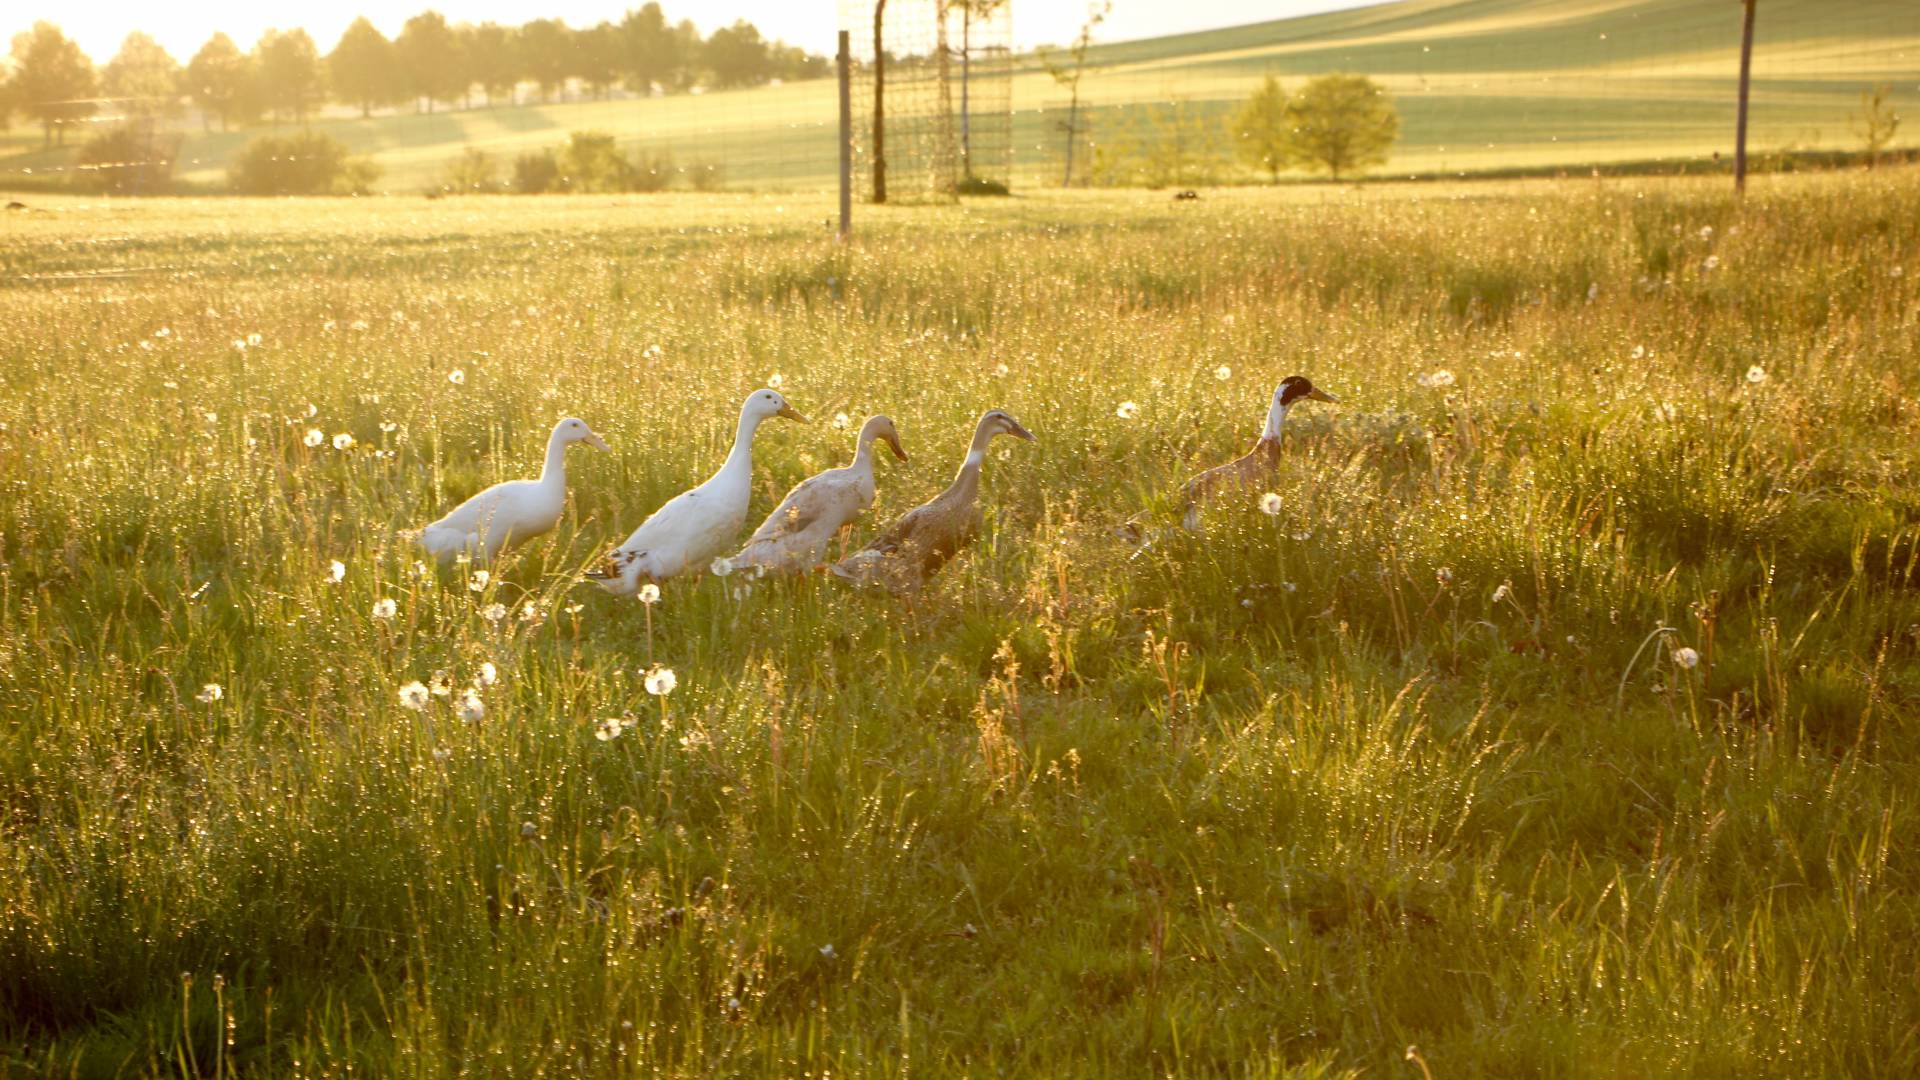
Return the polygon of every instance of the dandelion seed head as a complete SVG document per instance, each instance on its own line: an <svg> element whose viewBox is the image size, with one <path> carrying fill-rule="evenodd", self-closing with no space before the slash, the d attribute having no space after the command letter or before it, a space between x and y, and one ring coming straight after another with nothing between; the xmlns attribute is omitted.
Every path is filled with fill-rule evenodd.
<svg viewBox="0 0 1920 1080"><path fill-rule="evenodd" d="M1497 587L1493 594L1491 599L1493 603L1497 604L1510 599L1512 595L1511 585L1504 583Z"/></svg>
<svg viewBox="0 0 1920 1080"><path fill-rule="evenodd" d="M1442 566L1436 570L1436 579L1438 584L1443 587L1451 586L1454 578L1453 573L1450 567Z"/></svg>
<svg viewBox="0 0 1920 1080"><path fill-rule="evenodd" d="M1120 403L1115 410L1115 415L1122 420L1132 420L1139 414L1139 407L1136 402L1129 400Z"/></svg>
<svg viewBox="0 0 1920 1080"><path fill-rule="evenodd" d="M425 685L416 680L407 683L400 687L398 691L399 702L403 707L416 711L421 711L425 709L430 699L429 691Z"/></svg>
<svg viewBox="0 0 1920 1080"><path fill-rule="evenodd" d="M850 419L847 413L843 412L837 412L832 419L832 428L837 431L845 431L850 425Z"/></svg>
<svg viewBox="0 0 1920 1080"><path fill-rule="evenodd" d="M731 574L735 568L731 559L727 557L717 557L710 564L709 570L714 576L725 577Z"/></svg>
<svg viewBox="0 0 1920 1080"><path fill-rule="evenodd" d="M650 695L662 697L670 694L677 686L677 676L671 668L655 665L645 674L644 687Z"/></svg>
<svg viewBox="0 0 1920 1080"><path fill-rule="evenodd" d="M195 699L204 704L216 703L224 698L224 690L220 683L209 682L204 684Z"/></svg>
<svg viewBox="0 0 1920 1080"><path fill-rule="evenodd" d="M383 621L389 621L395 618L397 614L397 602L391 598L383 598L376 601L372 609L372 619Z"/></svg>
<svg viewBox="0 0 1920 1080"><path fill-rule="evenodd" d="M1279 494L1272 492L1267 492L1260 497L1258 505L1261 512L1269 516L1277 516L1281 513L1283 506L1283 500Z"/></svg>
<svg viewBox="0 0 1920 1080"><path fill-rule="evenodd" d="M355 441L351 434L343 432L335 435L332 440L333 447L338 451L345 451L351 449Z"/></svg>
<svg viewBox="0 0 1920 1080"><path fill-rule="evenodd" d="M320 428L309 428L303 439L304 445L311 448L317 448L325 442L325 433Z"/></svg>
<svg viewBox="0 0 1920 1080"><path fill-rule="evenodd" d="M997 377L1006 377L1010 371L1009 365L1003 362L996 364L993 374Z"/></svg>
<svg viewBox="0 0 1920 1080"><path fill-rule="evenodd" d="M1765 369L1758 365L1753 365L1747 370L1745 378L1749 384L1758 385L1767 381L1769 376Z"/></svg>
<svg viewBox="0 0 1920 1080"><path fill-rule="evenodd" d="M342 582L346 574L346 568L344 563L337 559L330 561L327 575L330 583L337 583Z"/></svg>
<svg viewBox="0 0 1920 1080"><path fill-rule="evenodd" d="M460 719L469 723L476 723L483 719L485 714L485 704L479 693L475 689L469 688L462 692L457 702L456 711Z"/></svg>
<svg viewBox="0 0 1920 1080"><path fill-rule="evenodd" d="M484 569L475 571L471 575L468 587L472 592L482 592L487 588L490 581L490 572Z"/></svg>
<svg viewBox="0 0 1920 1080"><path fill-rule="evenodd" d="M481 611L481 615L487 622L497 624L507 615L507 607L502 603L497 601L487 605Z"/></svg>
<svg viewBox="0 0 1920 1080"><path fill-rule="evenodd" d="M1720 266L1721 262L1719 255L1709 255L1704 261L1703 266L1704 270L1710 272L1715 270Z"/></svg>
<svg viewBox="0 0 1920 1080"><path fill-rule="evenodd" d="M448 381L452 384L457 386L462 385L466 382L466 374L463 369L457 368L449 372L448 377Z"/></svg>
<svg viewBox="0 0 1920 1080"><path fill-rule="evenodd" d="M498 681L498 669L492 661L485 661L479 666L478 683L483 686L494 686Z"/></svg>
<svg viewBox="0 0 1920 1080"><path fill-rule="evenodd" d="M646 582L639 587L638 598L641 603L650 605L659 601L661 593L658 585L652 582Z"/></svg>
<svg viewBox="0 0 1920 1080"><path fill-rule="evenodd" d="M1223 364L1215 369L1214 374L1216 379L1223 382L1231 379L1233 373L1231 367Z"/></svg>
<svg viewBox="0 0 1920 1080"><path fill-rule="evenodd" d="M767 387L778 390L784 385L784 378L780 373L776 372L768 376L766 383Z"/></svg>
<svg viewBox="0 0 1920 1080"><path fill-rule="evenodd" d="M1672 650L1672 659L1677 666L1683 669L1693 669L1698 665L1700 657L1697 651L1690 647L1682 646Z"/></svg>

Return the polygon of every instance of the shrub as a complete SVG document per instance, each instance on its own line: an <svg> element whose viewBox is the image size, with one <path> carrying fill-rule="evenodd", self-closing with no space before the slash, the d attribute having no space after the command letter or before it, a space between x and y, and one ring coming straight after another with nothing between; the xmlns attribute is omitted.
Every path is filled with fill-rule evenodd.
<svg viewBox="0 0 1920 1080"><path fill-rule="evenodd" d="M573 192L594 193L627 191L632 188L634 167L618 152L613 135L600 132L573 132L559 157L561 190Z"/></svg>
<svg viewBox="0 0 1920 1080"><path fill-rule="evenodd" d="M702 192L711 192L723 190L725 186L725 166L719 163L703 162L690 165L686 170L692 189Z"/></svg>
<svg viewBox="0 0 1920 1080"><path fill-rule="evenodd" d="M262 136L248 143L229 172L230 187L238 193L261 195L366 195L379 175L378 166L367 160L349 160L346 145L327 135L305 132L288 136Z"/></svg>
<svg viewBox="0 0 1920 1080"><path fill-rule="evenodd" d="M560 177L560 167L552 149L520 155L514 162L513 190L522 194L540 194L558 189Z"/></svg>
<svg viewBox="0 0 1920 1080"><path fill-rule="evenodd" d="M79 151L76 186L113 194L159 194L170 189L181 136L174 134L156 135L150 131L140 131L131 126L120 126L89 140Z"/></svg>
<svg viewBox="0 0 1920 1080"><path fill-rule="evenodd" d="M1006 185L997 180L990 180L982 176L969 176L955 187L954 191L962 195L1010 195Z"/></svg>
<svg viewBox="0 0 1920 1080"><path fill-rule="evenodd" d="M666 190L670 186L674 173L671 155L665 152L651 154L640 151L629 167L629 189L638 192L657 192Z"/></svg>
<svg viewBox="0 0 1920 1080"><path fill-rule="evenodd" d="M498 192L502 188L497 178L494 158L478 148L467 148L464 153L449 164L438 189L445 192L466 194Z"/></svg>

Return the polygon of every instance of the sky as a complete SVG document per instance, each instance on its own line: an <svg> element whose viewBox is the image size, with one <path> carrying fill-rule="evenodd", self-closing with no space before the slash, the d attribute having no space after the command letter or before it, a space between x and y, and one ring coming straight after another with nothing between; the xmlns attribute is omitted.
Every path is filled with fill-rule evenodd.
<svg viewBox="0 0 1920 1080"><path fill-rule="evenodd" d="M141 29L155 37L182 64L216 31L226 32L241 49L249 49L264 29L306 28L322 52L329 52L349 22L364 12L388 37L397 33L407 17L432 7L454 22L518 24L539 17L557 17L576 27L614 19L645 0L552 0L534 5L521 0L403 0L399 3L343 3L336 0L212 0L159 6L115 0L7 0L0 12L0 40L8 41L40 19L52 22L77 41L98 65L111 58L128 32ZM1113 9L1097 36L1097 41L1119 41L1259 22L1354 6L1378 0L1114 0ZM704 33L744 17L765 34L825 55L834 52L838 0L660 0L669 20L691 18ZM1086 0L1012 0L1015 41L1019 48L1070 42L1087 14Z"/></svg>

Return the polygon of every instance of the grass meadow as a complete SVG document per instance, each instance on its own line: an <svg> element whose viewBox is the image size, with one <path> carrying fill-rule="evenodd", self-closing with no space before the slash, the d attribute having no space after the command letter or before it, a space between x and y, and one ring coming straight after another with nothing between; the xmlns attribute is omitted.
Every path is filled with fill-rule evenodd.
<svg viewBox="0 0 1920 1080"><path fill-rule="evenodd" d="M1241 190L1180 204L1150 193L1068 194L861 212L852 245L829 237L827 200L761 196L112 202L45 197L0 219L0 1064L9 1075L575 1075L1912 1076L1920 1067L1920 814L1920 171L1759 178L1741 203L1716 182L1633 180ZM986 533L912 608L807 580L679 579L651 609L579 582L578 571L661 501L717 467L744 394L774 380L814 424L769 423L756 444L754 520L797 480L851 454L836 417L894 416L912 462L881 462L878 504L847 545L945 484L982 409L1008 408L1040 441L998 444L986 463ZM567 518L486 580L426 567L399 536L490 481L533 473L550 424L571 413L606 435L613 453L574 450ZM1249 494L1137 553L1114 530L1142 510L1172 519L1179 482L1251 443L1277 380L1298 371L1342 399L1294 412L1271 516ZM452 688L416 713L397 694L415 679ZM678 674L665 698L641 685L651 660Z"/></svg>

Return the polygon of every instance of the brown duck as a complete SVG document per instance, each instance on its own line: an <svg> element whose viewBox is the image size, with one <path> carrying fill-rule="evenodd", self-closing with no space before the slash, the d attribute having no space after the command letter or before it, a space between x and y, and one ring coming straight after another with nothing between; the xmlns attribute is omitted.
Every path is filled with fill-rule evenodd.
<svg viewBox="0 0 1920 1080"><path fill-rule="evenodd" d="M1235 460L1202 472L1188 481L1183 490L1184 526L1190 530L1198 528L1201 505L1222 491L1251 491L1263 486L1279 465L1282 429L1289 409L1302 399L1336 403L1337 398L1315 387L1302 375L1292 375L1283 380L1275 390L1262 434L1251 450Z"/></svg>
<svg viewBox="0 0 1920 1080"><path fill-rule="evenodd" d="M981 416L961 468L949 487L931 500L902 516L887 530L861 550L846 557L831 567L832 574L857 585L883 588L896 595L915 591L978 535L982 516L977 504L980 476L987 446L996 435L1009 435L1032 442L1035 437L1006 412L996 409Z"/></svg>

